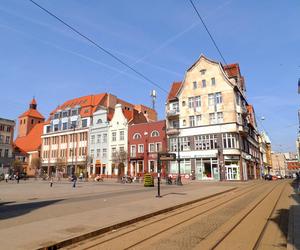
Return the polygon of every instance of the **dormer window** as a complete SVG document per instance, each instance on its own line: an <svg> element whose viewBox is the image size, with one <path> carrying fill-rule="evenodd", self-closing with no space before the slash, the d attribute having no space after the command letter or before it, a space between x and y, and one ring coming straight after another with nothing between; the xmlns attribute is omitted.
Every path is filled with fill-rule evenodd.
<svg viewBox="0 0 300 250"><path fill-rule="evenodd" d="M77 108L76 110L72 110L71 115L73 116L77 115Z"/></svg>
<svg viewBox="0 0 300 250"><path fill-rule="evenodd" d="M205 75L206 71L206 69L202 69L201 71L200 69L200 74L203 75Z"/></svg>
<svg viewBox="0 0 300 250"><path fill-rule="evenodd" d="M159 132L155 130L156 131L152 131L151 136L152 137L158 137L159 136Z"/></svg>
<svg viewBox="0 0 300 250"><path fill-rule="evenodd" d="M54 118L55 119L59 119L59 113L55 113Z"/></svg>
<svg viewBox="0 0 300 250"><path fill-rule="evenodd" d="M102 123L102 119L98 119L97 122L97 124L101 124Z"/></svg>
<svg viewBox="0 0 300 250"><path fill-rule="evenodd" d="M137 133L135 133L133 137L133 139L140 139L141 138L141 134Z"/></svg>

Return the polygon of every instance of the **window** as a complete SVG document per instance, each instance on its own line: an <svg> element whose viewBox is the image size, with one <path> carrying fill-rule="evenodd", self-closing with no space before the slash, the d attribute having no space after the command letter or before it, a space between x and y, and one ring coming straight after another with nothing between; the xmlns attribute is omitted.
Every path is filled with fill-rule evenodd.
<svg viewBox="0 0 300 250"><path fill-rule="evenodd" d="M116 148L114 148L116 147L112 148L112 157L116 157Z"/></svg>
<svg viewBox="0 0 300 250"><path fill-rule="evenodd" d="M112 132L112 141L115 142L116 140L116 132Z"/></svg>
<svg viewBox="0 0 300 250"><path fill-rule="evenodd" d="M218 144L217 143L217 135L213 135L211 134L209 135L200 135L194 136L194 144L195 150L207 150L216 149Z"/></svg>
<svg viewBox="0 0 300 250"><path fill-rule="evenodd" d="M91 149L91 153L90 154L91 158L94 158L94 149Z"/></svg>
<svg viewBox="0 0 300 250"><path fill-rule="evenodd" d="M210 113L209 116L209 120L210 124L215 124L216 122L216 118L215 113Z"/></svg>
<svg viewBox="0 0 300 250"><path fill-rule="evenodd" d="M223 121L223 112L217 112L217 123L222 123Z"/></svg>
<svg viewBox="0 0 300 250"><path fill-rule="evenodd" d="M96 153L97 151L96 156L98 159L100 156L100 149L97 149Z"/></svg>
<svg viewBox="0 0 300 250"><path fill-rule="evenodd" d="M56 124L54 126L54 131L58 131L59 130L59 126L60 125Z"/></svg>
<svg viewBox="0 0 300 250"><path fill-rule="evenodd" d="M100 120L99 118L97 121L97 124L101 124L102 122L101 118Z"/></svg>
<svg viewBox="0 0 300 250"><path fill-rule="evenodd" d="M211 79L211 85L214 86L216 85L216 81L214 77L212 78Z"/></svg>
<svg viewBox="0 0 300 250"><path fill-rule="evenodd" d="M9 149L5 149L4 157L8 157L9 153Z"/></svg>
<svg viewBox="0 0 300 250"><path fill-rule="evenodd" d="M178 102L174 102L173 104L172 102L172 110L176 112L179 112L179 103Z"/></svg>
<svg viewBox="0 0 300 250"><path fill-rule="evenodd" d="M169 151L173 152L176 151L177 151L177 145L178 141L177 143L178 138L170 138L168 142L169 143L168 147L169 145Z"/></svg>
<svg viewBox="0 0 300 250"><path fill-rule="evenodd" d="M101 134L98 134L97 137L97 143L100 143L101 141Z"/></svg>
<svg viewBox="0 0 300 250"><path fill-rule="evenodd" d="M201 75L205 75L206 70L205 69L201 69L203 70L200 70Z"/></svg>
<svg viewBox="0 0 300 250"><path fill-rule="evenodd" d="M138 153L144 153L144 145L143 144L139 144L138 147Z"/></svg>
<svg viewBox="0 0 300 250"><path fill-rule="evenodd" d="M196 126L200 126L201 122L201 115L196 115Z"/></svg>
<svg viewBox="0 0 300 250"><path fill-rule="evenodd" d="M82 122L82 127L87 127L87 119L83 119Z"/></svg>
<svg viewBox="0 0 300 250"><path fill-rule="evenodd" d="M194 106L194 97L189 97L188 100L188 104L189 108L193 108Z"/></svg>
<svg viewBox="0 0 300 250"><path fill-rule="evenodd" d="M214 106L214 98L215 100L214 94L208 94L208 106Z"/></svg>
<svg viewBox="0 0 300 250"><path fill-rule="evenodd" d="M179 128L179 121L177 120L173 120L171 123L171 127L174 128Z"/></svg>
<svg viewBox="0 0 300 250"><path fill-rule="evenodd" d="M158 137L159 136L159 132L155 130L151 132L151 137Z"/></svg>
<svg viewBox="0 0 300 250"><path fill-rule="evenodd" d="M205 88L206 86L206 80L204 78L202 81L202 87Z"/></svg>
<svg viewBox="0 0 300 250"><path fill-rule="evenodd" d="M95 135L92 135L91 138L91 144L94 144L95 142Z"/></svg>
<svg viewBox="0 0 300 250"><path fill-rule="evenodd" d="M67 117L68 115L68 111L64 111L62 114L62 117Z"/></svg>
<svg viewBox="0 0 300 250"><path fill-rule="evenodd" d="M193 83L193 89L197 89L197 82L195 80Z"/></svg>
<svg viewBox="0 0 300 250"><path fill-rule="evenodd" d="M239 106L240 106L240 94L238 93L236 93L236 105Z"/></svg>
<svg viewBox="0 0 300 250"><path fill-rule="evenodd" d="M105 134L107 133L103 134L103 143L107 143L107 134Z"/></svg>
<svg viewBox="0 0 300 250"><path fill-rule="evenodd" d="M130 152L130 156L132 157L136 157L136 145L131 145Z"/></svg>
<svg viewBox="0 0 300 250"><path fill-rule="evenodd" d="M238 138L236 134L232 133L224 133L223 135L222 133L223 147L226 148L237 148L238 146Z"/></svg>
<svg viewBox="0 0 300 250"><path fill-rule="evenodd" d="M34 119L31 119L31 124L35 123L34 122Z"/></svg>
<svg viewBox="0 0 300 250"><path fill-rule="evenodd" d="M71 121L71 127L72 129L76 128L76 123L78 122L74 121Z"/></svg>
<svg viewBox="0 0 300 250"><path fill-rule="evenodd" d="M103 158L107 158L107 149L105 148L103 148L102 152L102 156Z"/></svg>
<svg viewBox="0 0 300 250"><path fill-rule="evenodd" d="M182 124L184 125L182 126L186 126L186 120L183 120Z"/></svg>
<svg viewBox="0 0 300 250"><path fill-rule="evenodd" d="M59 117L59 113L55 113L54 118L54 119L58 119Z"/></svg>
<svg viewBox="0 0 300 250"><path fill-rule="evenodd" d="M186 103L185 101L182 101L182 106L185 107Z"/></svg>
<svg viewBox="0 0 300 250"><path fill-rule="evenodd" d="M201 96L197 96L196 95L194 104L196 108L199 107L201 107Z"/></svg>
<svg viewBox="0 0 300 250"><path fill-rule="evenodd" d="M66 122L64 123L63 124L63 130L67 130L68 126L68 123Z"/></svg>
<svg viewBox="0 0 300 250"><path fill-rule="evenodd" d="M189 121L190 127L194 127L195 125L195 117L193 116L189 116Z"/></svg>
<svg viewBox="0 0 300 250"><path fill-rule="evenodd" d="M124 152L125 151L124 147L119 147L119 152Z"/></svg>
<svg viewBox="0 0 300 250"><path fill-rule="evenodd" d="M136 133L133 135L133 139L140 139L141 137L142 136L138 133Z"/></svg>
<svg viewBox="0 0 300 250"><path fill-rule="evenodd" d="M71 115L73 116L77 115L77 110L72 110Z"/></svg>
<svg viewBox="0 0 300 250"><path fill-rule="evenodd" d="M123 141L124 139L124 131L120 131L120 140Z"/></svg>
<svg viewBox="0 0 300 250"><path fill-rule="evenodd" d="M6 136L6 143L9 144L10 142L10 136Z"/></svg>
<svg viewBox="0 0 300 250"><path fill-rule="evenodd" d="M217 104L221 104L222 102L222 96L221 92L217 92L216 94L215 92L215 96L216 102Z"/></svg>
<svg viewBox="0 0 300 250"><path fill-rule="evenodd" d="M7 126L6 131L9 132L11 131L11 127L9 126Z"/></svg>
<svg viewBox="0 0 300 250"><path fill-rule="evenodd" d="M161 152L162 150L162 143L160 142L158 142L155 144L156 148L156 152Z"/></svg>
<svg viewBox="0 0 300 250"><path fill-rule="evenodd" d="M155 152L155 144L153 143L149 143L149 152Z"/></svg>
<svg viewBox="0 0 300 250"><path fill-rule="evenodd" d="M190 149L190 138L188 137L181 137L180 139L179 137L180 146L180 150L183 151L189 151Z"/></svg>

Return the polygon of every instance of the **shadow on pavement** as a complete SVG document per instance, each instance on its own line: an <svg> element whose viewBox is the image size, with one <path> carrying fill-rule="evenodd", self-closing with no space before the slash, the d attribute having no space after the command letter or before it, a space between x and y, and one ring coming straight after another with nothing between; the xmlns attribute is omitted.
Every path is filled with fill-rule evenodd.
<svg viewBox="0 0 300 250"><path fill-rule="evenodd" d="M9 205L10 201L5 204L1 204L0 209L0 220L10 219L11 218L23 215L32 211L43 207L48 206L53 204L65 200L63 199L60 199L56 200L52 200L35 202L23 203L19 204Z"/></svg>

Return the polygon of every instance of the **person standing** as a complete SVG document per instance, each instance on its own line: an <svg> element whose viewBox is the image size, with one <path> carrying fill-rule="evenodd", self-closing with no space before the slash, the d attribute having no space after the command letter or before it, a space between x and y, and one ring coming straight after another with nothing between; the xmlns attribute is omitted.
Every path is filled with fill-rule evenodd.
<svg viewBox="0 0 300 250"><path fill-rule="evenodd" d="M53 177L51 175L50 182L50 187L54 186L53 185Z"/></svg>
<svg viewBox="0 0 300 250"><path fill-rule="evenodd" d="M16 175L17 183L19 183L20 175L19 177L19 172L17 172Z"/></svg>

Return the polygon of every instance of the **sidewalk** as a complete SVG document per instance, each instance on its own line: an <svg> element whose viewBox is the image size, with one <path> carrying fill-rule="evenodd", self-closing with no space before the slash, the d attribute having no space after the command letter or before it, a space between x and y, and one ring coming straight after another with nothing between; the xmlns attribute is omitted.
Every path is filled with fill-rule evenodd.
<svg viewBox="0 0 300 250"><path fill-rule="evenodd" d="M47 218L43 220L34 220L34 218L27 223L14 225L0 230L1 240L1 248L6 249L34 249L44 247L85 234L120 223L131 220L155 212L215 194L233 189L236 185L205 185L202 183L193 183L182 186L162 187L162 198L155 198L157 191L157 187L149 189L149 192L138 193L113 198L108 200L102 199L96 200L100 207L86 212L82 206L82 211L68 214L68 209L64 210L66 215L52 218ZM59 202L55 204L51 204L51 210L60 209ZM81 206L75 203L74 206Z"/></svg>
<svg viewBox="0 0 300 250"><path fill-rule="evenodd" d="M299 187L299 183L297 183L297 186L295 184L294 188L294 192L291 196L292 200L289 215L288 240L287 249L290 250L300 250L300 191L297 187L298 185Z"/></svg>

